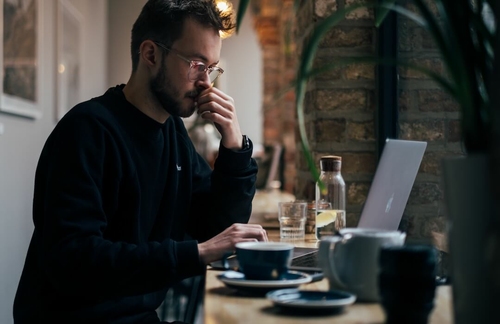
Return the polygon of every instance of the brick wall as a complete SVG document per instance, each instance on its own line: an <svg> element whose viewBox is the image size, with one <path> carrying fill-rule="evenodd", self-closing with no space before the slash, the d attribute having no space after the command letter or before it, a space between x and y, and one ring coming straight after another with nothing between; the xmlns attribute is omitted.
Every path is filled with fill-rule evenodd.
<svg viewBox="0 0 500 324"><path fill-rule="evenodd" d="M347 226L356 226L377 165L376 148L376 128L375 67L367 64L356 64L322 74L311 81L306 98L305 115L307 132L316 162L323 154L337 154L343 157L342 172L347 184ZM275 95L295 76L297 60L304 40L313 25L339 8L364 1L358 0L316 0L302 1L300 9L296 14L293 9L292 1L260 0L255 2L256 26L263 47L265 62L264 137L266 143L281 142L286 146L286 189L300 198L314 199L314 184L301 151L297 129L293 94L289 93L276 102ZM443 157L461 154L458 106L436 84L423 75L412 70L400 69L399 123L401 139L428 141L428 146L400 227L407 231L410 238L419 239L431 238L431 231L444 232L445 227L443 199L440 183L441 170L440 162ZM373 11L363 9L352 13L323 39L316 60L317 67L338 58L376 54L376 31L373 25ZM444 73L444 68L432 39L421 29L410 21L399 17L399 53L400 57ZM293 30L293 40L286 42L290 38L290 30Z"/></svg>
<svg viewBox="0 0 500 324"><path fill-rule="evenodd" d="M430 236L432 231L445 232L445 212L441 182L441 159L462 154L459 119L460 115L458 105L428 77L414 71L402 68L399 72L400 78L400 96L399 100L400 122L400 138L428 141L428 146L407 207L405 213L402 225L406 227L410 236L418 238ZM423 29L407 19L399 18L399 53L400 57L417 64L425 66L441 74L445 73L444 65L433 41L429 34ZM431 7L437 17L436 7ZM415 11L412 5L406 6Z"/></svg>
<svg viewBox="0 0 500 324"><path fill-rule="evenodd" d="M295 97L293 91L286 91L295 76L297 57L295 47L294 31L295 27L295 15L293 9L293 0L252 0L251 4L254 11L255 26L263 52L264 83L263 108L264 132L263 136L265 145L273 145L277 143L283 145L285 165L284 176L284 189L288 192L293 193L296 174L295 158L296 154L296 137L295 130L296 126Z"/></svg>

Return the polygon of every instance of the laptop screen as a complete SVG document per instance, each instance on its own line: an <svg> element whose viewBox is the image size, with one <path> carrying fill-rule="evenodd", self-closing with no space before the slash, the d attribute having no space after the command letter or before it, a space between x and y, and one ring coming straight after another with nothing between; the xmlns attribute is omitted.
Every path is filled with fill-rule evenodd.
<svg viewBox="0 0 500 324"><path fill-rule="evenodd" d="M402 140L388 139L385 145L359 221L358 227L391 230L397 230L401 220L412 188L422 160L427 144L426 142Z"/></svg>

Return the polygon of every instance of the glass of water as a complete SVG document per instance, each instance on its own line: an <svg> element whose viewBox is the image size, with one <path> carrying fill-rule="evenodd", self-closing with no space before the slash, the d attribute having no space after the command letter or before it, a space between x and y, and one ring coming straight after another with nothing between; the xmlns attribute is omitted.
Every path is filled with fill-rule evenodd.
<svg viewBox="0 0 500 324"><path fill-rule="evenodd" d="M280 235L281 239L290 240L295 240L304 239L305 235L305 227L307 211L307 202L278 202L279 212L278 214L280 226Z"/></svg>

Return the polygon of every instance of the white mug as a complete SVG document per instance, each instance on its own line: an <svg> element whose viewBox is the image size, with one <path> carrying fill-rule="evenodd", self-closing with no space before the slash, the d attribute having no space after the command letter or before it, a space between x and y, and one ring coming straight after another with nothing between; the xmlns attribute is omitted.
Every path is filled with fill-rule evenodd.
<svg viewBox="0 0 500 324"><path fill-rule="evenodd" d="M379 262L379 254L381 246L403 246L407 234L397 231L387 231L375 229L351 228L345 228L340 231L340 236L330 236L322 238L319 245L318 262L330 284L330 290L342 290L350 292L356 295L358 301L373 302L379 301L378 284Z"/></svg>

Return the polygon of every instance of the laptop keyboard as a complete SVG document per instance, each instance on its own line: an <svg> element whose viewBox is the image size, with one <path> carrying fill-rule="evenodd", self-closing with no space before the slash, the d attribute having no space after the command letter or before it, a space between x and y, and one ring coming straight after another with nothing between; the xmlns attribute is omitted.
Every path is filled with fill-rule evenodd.
<svg viewBox="0 0 500 324"><path fill-rule="evenodd" d="M291 266L296 267L300 267L317 268L318 266L317 251L316 251L312 253L308 253L297 257L292 260L291 265Z"/></svg>

